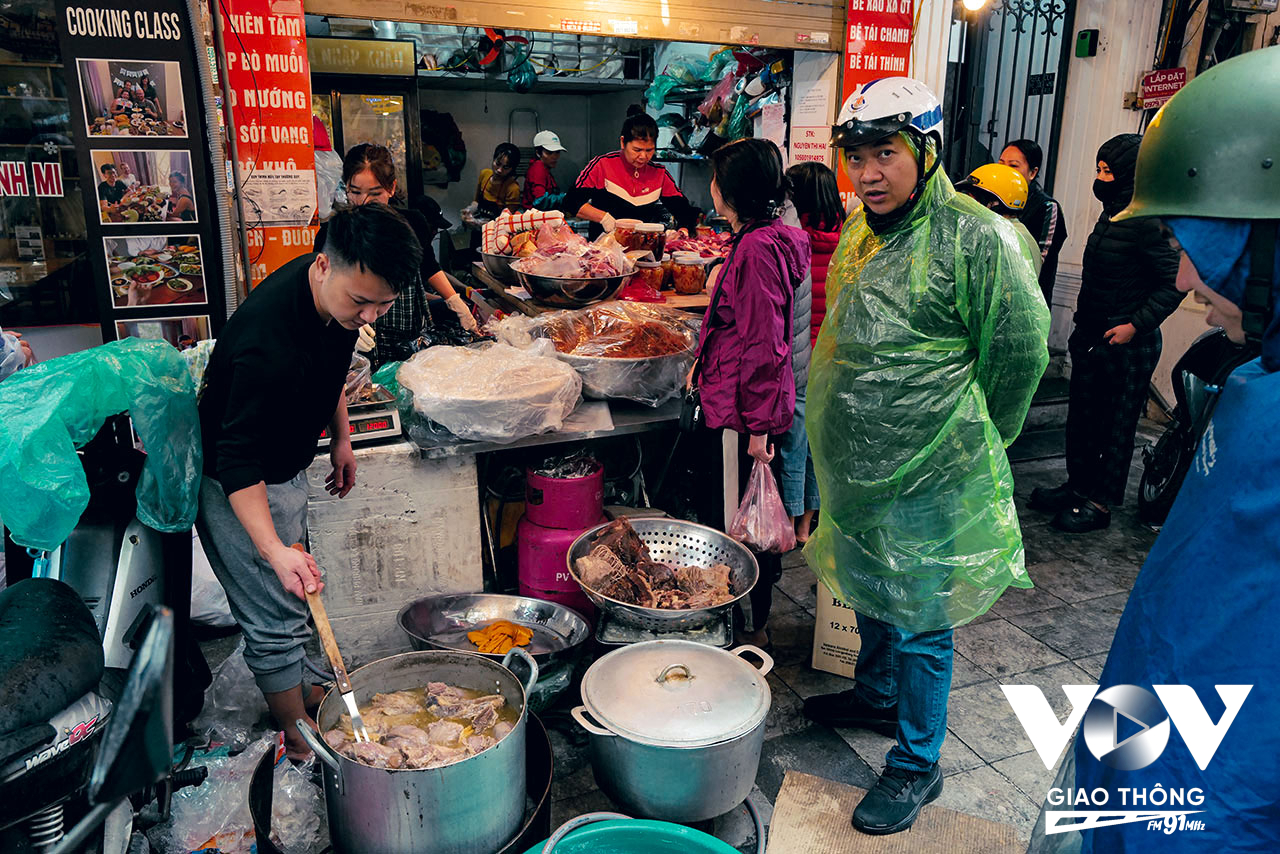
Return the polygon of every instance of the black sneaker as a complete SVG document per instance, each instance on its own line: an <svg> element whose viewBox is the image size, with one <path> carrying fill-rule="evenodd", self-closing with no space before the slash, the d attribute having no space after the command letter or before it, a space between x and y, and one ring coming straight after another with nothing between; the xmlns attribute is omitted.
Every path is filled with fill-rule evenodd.
<svg viewBox="0 0 1280 854"><path fill-rule="evenodd" d="M1028 504L1032 509L1049 513L1056 513L1069 507L1081 501L1081 496L1065 484L1055 488L1038 487L1033 490Z"/></svg>
<svg viewBox="0 0 1280 854"><path fill-rule="evenodd" d="M1107 528L1111 521L1111 513L1100 509L1089 501L1081 501L1076 504L1060 511L1051 522L1052 527L1067 533L1084 533Z"/></svg>
<svg viewBox="0 0 1280 854"><path fill-rule="evenodd" d="M936 762L929 771L918 772L891 766L886 767L873 789L864 797L853 813L851 823L856 830L872 835L887 835L905 830L913 824L923 806L937 799L943 790L943 778Z"/></svg>
<svg viewBox="0 0 1280 854"><path fill-rule="evenodd" d="M870 730L891 737L896 735L898 723L898 712L896 704L887 708L879 708L872 706L856 695L856 688L840 692L810 697L803 702L803 711L805 716L816 723L836 728L857 728Z"/></svg>

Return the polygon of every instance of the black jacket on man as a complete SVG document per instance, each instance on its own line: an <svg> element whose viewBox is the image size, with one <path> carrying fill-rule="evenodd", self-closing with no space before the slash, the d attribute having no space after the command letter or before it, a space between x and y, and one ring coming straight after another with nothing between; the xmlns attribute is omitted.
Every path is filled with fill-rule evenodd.
<svg viewBox="0 0 1280 854"><path fill-rule="evenodd" d="M1115 178L1112 187L1094 186L1110 198L1104 199L1104 210L1087 242L1083 259L1082 284L1075 316L1076 334L1101 338L1107 329L1131 322L1140 334L1155 330L1180 305L1183 295L1174 287L1180 258L1162 234L1156 219L1146 218L1112 222L1110 218L1124 209L1132 198L1137 152L1141 137L1136 134L1126 134L1111 140L1100 149L1098 159L1108 164Z"/></svg>

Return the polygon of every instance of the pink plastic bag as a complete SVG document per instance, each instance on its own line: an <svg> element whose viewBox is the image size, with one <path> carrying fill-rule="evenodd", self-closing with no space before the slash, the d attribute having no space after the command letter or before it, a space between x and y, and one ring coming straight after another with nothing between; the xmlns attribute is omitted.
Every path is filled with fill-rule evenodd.
<svg viewBox="0 0 1280 854"><path fill-rule="evenodd" d="M768 465L756 459L753 467L744 496L726 532L732 537L757 552L786 553L795 548L796 542L793 524L783 505L776 481Z"/></svg>

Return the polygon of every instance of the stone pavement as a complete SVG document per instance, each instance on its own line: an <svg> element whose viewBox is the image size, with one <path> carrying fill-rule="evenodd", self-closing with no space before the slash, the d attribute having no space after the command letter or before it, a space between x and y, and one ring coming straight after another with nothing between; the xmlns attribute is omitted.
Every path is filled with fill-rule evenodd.
<svg viewBox="0 0 1280 854"><path fill-rule="evenodd" d="M1110 529L1085 535L1065 535L1048 526L1048 517L1027 508L1026 500L1035 486L1057 486L1065 476L1062 459L1015 464L1016 501L1023 528L1028 570L1036 587L1030 590L1010 589L985 617L956 631L948 732L940 760L946 781L939 805L1017 827L1020 838L1028 839L1055 772L1045 769L999 687L1001 683L1039 685L1060 719L1069 711L1060 684L1094 684L1099 677L1122 610L1155 535L1135 520L1134 507L1141 460L1135 455L1126 507L1116 509ZM805 697L852 687L852 681L809 668L816 601L815 580L797 551L787 557L769 623L777 666L767 678L774 698L753 799L767 823L786 770L792 769L868 788L874 783L892 739L864 731L831 729L809 723L800 710ZM582 812L614 808L595 785L582 736L553 713L548 721L556 753L553 825ZM703 827L748 853L755 850L754 830L744 808Z"/></svg>

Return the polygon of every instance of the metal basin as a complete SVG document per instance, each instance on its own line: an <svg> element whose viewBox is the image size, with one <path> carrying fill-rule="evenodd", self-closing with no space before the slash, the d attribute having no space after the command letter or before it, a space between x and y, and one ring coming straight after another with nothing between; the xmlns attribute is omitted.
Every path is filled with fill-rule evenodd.
<svg viewBox="0 0 1280 854"><path fill-rule="evenodd" d="M679 395L695 354L690 350L661 356L620 358L557 353L556 357L574 367L582 377L584 395L591 398L632 400L655 407Z"/></svg>
<svg viewBox="0 0 1280 854"><path fill-rule="evenodd" d="M374 694L421 688L434 680L487 694L500 693L520 714L513 731L492 747L460 762L433 769L382 769L362 764L335 752L301 720L299 729L323 766L323 780L330 833L335 851L347 854L376 851L380 854L471 854L498 850L519 832L526 804L525 763L528 711L526 697L538 677L537 664L518 648L511 657L523 657L531 672L523 683L507 668L478 655L444 651L409 652L374 661L349 674L359 705L368 705ZM315 718L321 733L333 728L346 709L336 688L326 695Z"/></svg>
<svg viewBox="0 0 1280 854"><path fill-rule="evenodd" d="M515 270L519 283L527 289L535 301L545 305L564 308L575 308L611 298L634 273L600 278L563 278L534 275Z"/></svg>
<svg viewBox="0 0 1280 854"><path fill-rule="evenodd" d="M502 283L512 285L519 284L515 271L511 269L511 264L519 258L514 256L498 255L481 253L484 270Z"/></svg>
<svg viewBox="0 0 1280 854"><path fill-rule="evenodd" d="M666 518L636 518L629 520L654 560L678 566L711 566L720 562L730 567L731 589L735 594L733 599L711 608L674 610L640 607L605 596L584 585L576 572L575 561L589 554L605 525L601 525L583 533L571 546L566 558L568 569L591 602L624 623L656 632L677 632L702 627L715 621L749 593L759 579L759 567L753 554L744 546L718 530L686 521Z"/></svg>
<svg viewBox="0 0 1280 854"><path fill-rule="evenodd" d="M482 593L442 594L420 598L405 605L398 614L397 621L415 650L446 649L481 655L496 662L501 662L503 655L479 653L466 636L467 632L498 620L505 620L528 627L533 631L533 639L526 648L543 670L558 661L576 659L584 649L583 644L590 636L590 626L578 612L558 603L522 596Z"/></svg>

